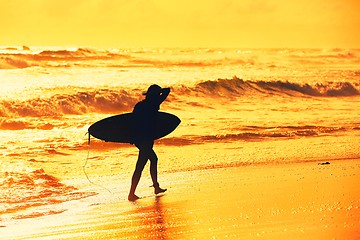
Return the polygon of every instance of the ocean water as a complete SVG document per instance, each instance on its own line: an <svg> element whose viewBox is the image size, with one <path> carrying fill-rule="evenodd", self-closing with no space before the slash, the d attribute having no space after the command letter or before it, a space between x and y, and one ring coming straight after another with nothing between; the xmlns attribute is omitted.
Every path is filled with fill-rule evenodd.
<svg viewBox="0 0 360 240"><path fill-rule="evenodd" d="M157 141L155 149L159 156L159 174L261 164L282 164L298 162L358 159L360 155L360 49L95 49L71 47L31 47L28 51L18 47L0 47L0 80L3 86L0 90L0 152L2 159L0 166L0 226L5 226L11 221L60 213L68 209L61 204L95 195L106 188L122 197L126 196L137 155L137 149L129 144L106 143L92 138L88 145L87 129L92 123L109 116L132 111L133 106L143 98L142 93L153 83L172 88L169 97L161 106L161 111L173 113L182 119L180 126L171 135Z"/></svg>

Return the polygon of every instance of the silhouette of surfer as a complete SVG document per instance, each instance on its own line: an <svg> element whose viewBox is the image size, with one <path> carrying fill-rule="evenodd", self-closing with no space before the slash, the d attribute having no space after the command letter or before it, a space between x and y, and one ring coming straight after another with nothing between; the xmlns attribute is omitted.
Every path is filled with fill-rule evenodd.
<svg viewBox="0 0 360 240"><path fill-rule="evenodd" d="M135 193L138 184L143 170L148 160L150 160L150 173L153 184L155 194L164 193L167 189L160 188L157 177L157 166L158 158L153 149L154 141L154 137L156 129L156 120L157 114L160 108L160 104L166 99L170 92L170 88L162 88L155 84L148 88L147 92L143 93L146 97L141 101L136 104L133 110L133 114L135 115L132 133L133 131L133 138L135 146L139 149L139 154L134 173L133 173L130 191L128 197L128 201L134 201L140 198Z"/></svg>

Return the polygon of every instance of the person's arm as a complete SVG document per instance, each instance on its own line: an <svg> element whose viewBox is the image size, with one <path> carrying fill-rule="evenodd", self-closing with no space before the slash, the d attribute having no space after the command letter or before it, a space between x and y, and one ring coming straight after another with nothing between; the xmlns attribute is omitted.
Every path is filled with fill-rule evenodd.
<svg viewBox="0 0 360 240"><path fill-rule="evenodd" d="M160 104L166 99L170 92L170 88L162 88L161 92L160 93L159 104Z"/></svg>

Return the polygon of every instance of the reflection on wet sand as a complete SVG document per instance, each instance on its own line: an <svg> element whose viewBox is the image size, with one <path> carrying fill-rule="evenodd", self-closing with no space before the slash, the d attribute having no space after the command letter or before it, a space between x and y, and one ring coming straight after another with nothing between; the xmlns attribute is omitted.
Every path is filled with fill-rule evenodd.
<svg viewBox="0 0 360 240"><path fill-rule="evenodd" d="M136 208L129 213L132 215L131 224L134 234L142 239L162 239L160 240L169 239L181 239L181 235L185 232L183 228L184 226L178 218L180 216L172 215L171 209L174 209L174 207L169 208L169 203L163 204L165 194L160 196L156 196L152 202L144 202L141 200L133 203Z"/></svg>

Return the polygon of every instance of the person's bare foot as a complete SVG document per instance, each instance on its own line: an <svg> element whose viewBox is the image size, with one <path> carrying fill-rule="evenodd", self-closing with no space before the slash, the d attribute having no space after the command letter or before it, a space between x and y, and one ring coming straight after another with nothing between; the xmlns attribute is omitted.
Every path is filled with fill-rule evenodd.
<svg viewBox="0 0 360 240"><path fill-rule="evenodd" d="M128 196L128 200L131 201L135 201L139 199L141 197L136 196L138 195L133 194L129 194Z"/></svg>
<svg viewBox="0 0 360 240"><path fill-rule="evenodd" d="M157 194L162 193L167 191L167 189L163 189L158 186L153 188L156 188L154 189L154 193Z"/></svg>

